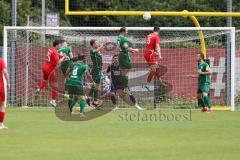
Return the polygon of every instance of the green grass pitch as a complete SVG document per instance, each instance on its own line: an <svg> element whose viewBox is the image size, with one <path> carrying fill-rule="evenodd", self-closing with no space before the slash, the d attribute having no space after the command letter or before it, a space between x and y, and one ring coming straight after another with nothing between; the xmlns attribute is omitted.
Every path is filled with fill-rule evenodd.
<svg viewBox="0 0 240 160"><path fill-rule="evenodd" d="M198 111L192 111L191 116L191 121L139 121L127 121L121 117L126 113L137 114L136 110L123 110L109 113L101 117L85 122L80 121L70 122L61 121L55 115L52 109L41 108L31 109L7 108L6 124L9 128L8 130L0 131L0 159L3 160L60 160L77 160L81 159L88 160L105 160L109 159L120 160L157 160L161 159L168 160L239 160L240 156L239 152L240 146L240 112L225 112L201 113ZM140 114L150 114L159 111L144 111ZM176 114L174 109L167 112Z"/></svg>

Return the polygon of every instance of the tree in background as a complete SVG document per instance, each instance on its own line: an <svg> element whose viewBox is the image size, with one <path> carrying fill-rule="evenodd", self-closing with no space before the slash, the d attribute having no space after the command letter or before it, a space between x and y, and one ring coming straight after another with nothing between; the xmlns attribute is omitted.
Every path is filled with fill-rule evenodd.
<svg viewBox="0 0 240 160"><path fill-rule="evenodd" d="M227 0L158 0L107 0L97 0L93 1L83 0L70 0L70 10L80 10L87 11L104 10L119 11L123 10L136 11L142 10L161 11L180 11L184 10L195 11L227 11ZM181 17L158 17L154 16L151 20L147 22L143 20L141 16L64 16L64 0L46 0L46 13L51 12L56 12L60 14L60 26L151 26L156 25L173 27L190 26L194 26L191 20ZM18 7L17 25L22 26L27 25L27 16L30 15L30 19L36 24L41 24L41 1L31 0L17 0L17 9ZM2 45L2 31L4 25L11 25L11 0L1 0L0 3L1 14L0 27L1 30L0 35L0 45ZM226 17L199 17L198 19L201 25L205 27L217 26L226 26ZM233 0L233 11L238 12L240 11L240 0ZM233 18L233 25L237 27L240 26L239 18Z"/></svg>

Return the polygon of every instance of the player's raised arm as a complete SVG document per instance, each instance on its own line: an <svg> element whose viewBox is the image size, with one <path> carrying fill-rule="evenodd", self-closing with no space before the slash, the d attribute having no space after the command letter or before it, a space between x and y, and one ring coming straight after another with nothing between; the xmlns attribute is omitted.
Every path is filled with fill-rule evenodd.
<svg viewBox="0 0 240 160"><path fill-rule="evenodd" d="M90 45L93 46L94 49L93 50L94 53L97 54L98 54L103 47L107 44L111 42L110 41L102 42L104 43L99 43L96 39L92 39L90 42Z"/></svg>
<svg viewBox="0 0 240 160"><path fill-rule="evenodd" d="M58 62L58 64L59 64L64 61L64 59L67 57L64 55L62 56L60 56L60 58Z"/></svg>
<svg viewBox="0 0 240 160"><path fill-rule="evenodd" d="M73 58L72 48L70 47L69 46L70 50L70 54L69 52L70 58L69 56L70 59Z"/></svg>
<svg viewBox="0 0 240 160"><path fill-rule="evenodd" d="M139 51L139 49L129 47L127 50L132 53L138 53Z"/></svg>
<svg viewBox="0 0 240 160"><path fill-rule="evenodd" d="M155 28L154 26L153 33L157 34L156 35L155 38L155 52L157 56L161 59L161 51L160 44L159 33L160 29L157 25Z"/></svg>

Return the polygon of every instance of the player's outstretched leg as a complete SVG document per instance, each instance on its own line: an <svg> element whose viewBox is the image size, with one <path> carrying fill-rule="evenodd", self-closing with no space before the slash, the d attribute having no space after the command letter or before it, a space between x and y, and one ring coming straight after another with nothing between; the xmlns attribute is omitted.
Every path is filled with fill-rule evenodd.
<svg viewBox="0 0 240 160"><path fill-rule="evenodd" d="M130 69L121 69L120 71L121 73L120 84L121 82L120 86L124 88L124 92L128 92L128 74L130 71Z"/></svg>
<svg viewBox="0 0 240 160"><path fill-rule="evenodd" d="M134 95L130 94L132 95L129 95L130 99L134 104L135 108L139 110L143 110L143 108L139 106Z"/></svg>
<svg viewBox="0 0 240 160"><path fill-rule="evenodd" d="M56 87L52 87L52 92L51 101L50 102L51 106L55 108L57 104L56 103L57 92Z"/></svg>
<svg viewBox="0 0 240 160"><path fill-rule="evenodd" d="M129 96L130 101L131 101L135 108L139 110L143 110L143 108L139 106L134 95L132 94L129 88L127 88L128 90L128 92L122 91L123 90L118 90L118 94L121 95L119 96L123 98L123 101L125 99L123 97L124 97L124 94L128 96Z"/></svg>
<svg viewBox="0 0 240 160"><path fill-rule="evenodd" d="M36 96L38 96L42 89L45 88L45 87L47 83L45 80L41 82L38 87L35 93Z"/></svg>
<svg viewBox="0 0 240 160"><path fill-rule="evenodd" d="M145 87L149 92L150 90L149 84L151 83L151 82L153 78L153 77L157 77L158 80L161 80L159 75L160 75L160 72L157 72L158 66L157 62L154 61L154 63L149 63L150 68L147 79L147 85L144 85L144 89Z"/></svg>

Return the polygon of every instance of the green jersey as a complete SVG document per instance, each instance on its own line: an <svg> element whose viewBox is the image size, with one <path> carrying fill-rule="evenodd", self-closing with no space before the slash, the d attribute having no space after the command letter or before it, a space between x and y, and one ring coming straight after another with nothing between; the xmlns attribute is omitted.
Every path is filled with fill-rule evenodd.
<svg viewBox="0 0 240 160"><path fill-rule="evenodd" d="M102 55L99 53L95 53L93 48L90 49L90 54L93 65L93 70L102 70L102 66L103 64L102 59Z"/></svg>
<svg viewBox="0 0 240 160"><path fill-rule="evenodd" d="M70 59L70 55L72 51L72 50L70 46L66 46L58 50L58 51L62 56L63 54L67 56L67 59L62 62L61 65L61 69L64 75L65 75L67 69L70 65L71 63Z"/></svg>
<svg viewBox="0 0 240 160"><path fill-rule="evenodd" d="M120 53L123 52L128 53L127 48L129 47L130 43L128 39L124 36L123 35L119 35L117 38L118 49Z"/></svg>
<svg viewBox="0 0 240 160"><path fill-rule="evenodd" d="M201 84L205 84L206 83L210 84L211 82L211 76L209 75L200 75L198 79L198 83ZM198 65L198 70L202 72L208 72L210 68L208 64L205 62L202 63Z"/></svg>
<svg viewBox="0 0 240 160"><path fill-rule="evenodd" d="M72 51L72 48L70 46L66 46L64 47L59 49L58 52L61 54L65 54L70 60L70 55Z"/></svg>
<svg viewBox="0 0 240 160"><path fill-rule="evenodd" d="M88 70L88 65L84 63L80 62L75 62L70 65L70 70L71 72L70 77L67 83L69 84L76 85L83 85L83 80L85 72Z"/></svg>

